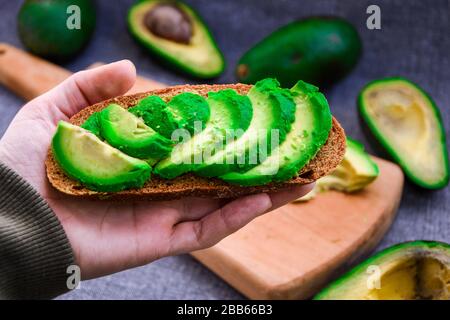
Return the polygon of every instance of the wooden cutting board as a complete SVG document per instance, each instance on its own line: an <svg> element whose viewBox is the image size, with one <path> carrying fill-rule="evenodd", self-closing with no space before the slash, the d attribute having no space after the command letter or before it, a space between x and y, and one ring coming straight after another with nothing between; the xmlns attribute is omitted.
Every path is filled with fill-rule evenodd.
<svg viewBox="0 0 450 320"><path fill-rule="evenodd" d="M298 299L310 297L334 276L357 258L367 253L376 246L389 227L394 218L401 197L403 186L403 174L398 166L385 160L375 158L380 168L380 175L375 182L362 191L355 194L345 194L337 192L329 192L320 194L313 200L303 203L290 204L261 217L209 249L193 252L193 256L246 296L253 299ZM0 44L0 82L26 99L30 99L48 90L69 76L70 72L60 67L30 55L8 45ZM140 78L131 92L145 91L165 86L157 81Z"/></svg>

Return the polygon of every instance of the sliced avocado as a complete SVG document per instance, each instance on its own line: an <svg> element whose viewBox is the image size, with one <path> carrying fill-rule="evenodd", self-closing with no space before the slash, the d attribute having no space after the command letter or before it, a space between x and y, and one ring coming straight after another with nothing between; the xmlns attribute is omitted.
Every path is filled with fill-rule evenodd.
<svg viewBox="0 0 450 320"><path fill-rule="evenodd" d="M82 128L63 121L60 121L52 141L52 148L55 159L67 175L74 179L79 181L91 190L106 192L113 192L131 188L140 188L150 178L151 168L146 162L129 156L103 142L92 133Z"/></svg>
<svg viewBox="0 0 450 320"><path fill-rule="evenodd" d="M234 90L227 89L216 92L210 92L207 99L210 109L211 115L209 121L206 122L205 129L191 138L188 142L178 144L167 158L160 161L155 168L155 173L165 178L170 179L192 170L196 166L201 164L204 156L205 150L212 151L219 149L227 138L227 133L232 133L236 130L237 135L233 134L233 138L238 138L248 127L252 118L252 107L249 97L237 94Z"/></svg>
<svg viewBox="0 0 450 320"><path fill-rule="evenodd" d="M175 69L199 78L211 78L220 75L225 67L225 61L207 26L196 12L185 3L178 1L150 0L136 2L130 9L128 16L128 27L135 39L156 56Z"/></svg>
<svg viewBox="0 0 450 320"><path fill-rule="evenodd" d="M242 173L232 172L222 176L220 178L230 183L246 186L259 185L268 183L272 181L284 181L298 174L299 170L310 161L327 140L332 124L332 118L327 101L323 95L319 92L317 87L313 86L300 80L291 90L294 101L296 105L295 116L295 121L292 126L285 139L271 154L265 161L248 171Z"/></svg>
<svg viewBox="0 0 450 320"><path fill-rule="evenodd" d="M328 286L315 296L315 300L411 300L415 299L426 300L450 300L450 245L445 243L425 241L415 241L396 245L380 252L359 265Z"/></svg>
<svg viewBox="0 0 450 320"><path fill-rule="evenodd" d="M131 156L143 159L151 158L156 159L164 158L171 150L173 145L172 141L164 137L149 127L139 118L126 110L117 104L111 104L101 111L99 117L100 120L101 134L110 145L118 149Z"/></svg>
<svg viewBox="0 0 450 320"><path fill-rule="evenodd" d="M279 88L279 84L277 80L268 78L260 81L251 88L247 95L252 104L253 110L253 116L249 126L243 135L236 139L227 143L223 149L204 159L204 163L193 169L198 175L208 177L217 177L233 171L242 172L246 171L264 161L266 157L261 156L261 151L264 147L263 153L269 155L273 145L272 140L281 143L285 138L290 129L294 119L295 105L289 91Z"/></svg>
<svg viewBox="0 0 450 320"><path fill-rule="evenodd" d="M359 110L363 119L377 140L400 165L410 180L422 187L432 189L442 188L448 184L450 175L448 153L444 128L439 110L429 95L422 90L419 86L404 78L388 78L371 82L363 88L358 98Z"/></svg>
<svg viewBox="0 0 450 320"><path fill-rule="evenodd" d="M341 18L335 17L311 17L306 19L295 21L277 30L258 43L243 55L238 64L236 71L239 82L253 83L266 77L276 77L284 87L291 87L300 79L315 85L323 86L331 84L340 79L350 72L358 61L361 54L361 41L357 31L352 24Z"/></svg>
<svg viewBox="0 0 450 320"><path fill-rule="evenodd" d="M134 107L130 108L128 111L143 119L146 125L147 125L170 140L175 130L180 129L186 129L192 135L197 130L203 130L210 115L209 107L207 101L200 95L188 92L184 92L175 96L167 103L158 96L150 96L143 99ZM197 122L197 128L195 126Z"/></svg>
<svg viewBox="0 0 450 320"><path fill-rule="evenodd" d="M196 131L203 130L210 116L210 111L209 106L205 98L197 94L187 92L181 93L175 96L168 102L167 107L172 116L179 125L179 127L187 130L191 134L195 134Z"/></svg>
<svg viewBox="0 0 450 320"><path fill-rule="evenodd" d="M87 120L81 125L81 127L91 132L97 136L97 137L102 138L101 136L99 118L99 112L95 112L90 116L89 116Z"/></svg>
<svg viewBox="0 0 450 320"><path fill-rule="evenodd" d="M162 99L158 96L149 96L139 101L139 102L136 106L128 109L128 111L143 119L145 124L165 137L170 139L173 132L177 129L182 128L182 123L175 120L170 111L167 107L167 103Z"/></svg>
<svg viewBox="0 0 450 320"><path fill-rule="evenodd" d="M335 190L350 193L358 191L364 188L375 180L379 174L379 170L378 166L364 150L364 146L359 142L348 137L347 138L347 146L345 155L343 160L337 168L330 174L317 180L312 195L318 192L324 192L330 190ZM301 198L300 200L307 200L313 198L308 194L305 199Z"/></svg>

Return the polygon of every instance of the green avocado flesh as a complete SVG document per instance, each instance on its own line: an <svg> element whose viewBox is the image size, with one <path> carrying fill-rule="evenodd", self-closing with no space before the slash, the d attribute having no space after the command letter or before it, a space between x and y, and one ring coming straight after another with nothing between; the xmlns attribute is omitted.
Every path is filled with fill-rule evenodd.
<svg viewBox="0 0 450 320"><path fill-rule="evenodd" d="M143 120L137 117L120 106L116 104L110 104L107 108L103 109L98 116L101 129L101 136L112 146L117 148L127 154L131 156L143 159L151 158L154 159L159 159L164 157L172 151L172 141L164 137L146 125Z"/></svg>
<svg viewBox="0 0 450 320"><path fill-rule="evenodd" d="M129 109L130 112L143 119L146 125L147 125L165 137L171 139L175 130L180 129L186 129L191 135L198 131L203 130L210 116L210 111L208 103L202 96L192 93L187 92L179 94L173 98L167 103L158 96L150 96L143 99L136 106Z"/></svg>
<svg viewBox="0 0 450 320"><path fill-rule="evenodd" d="M361 41L355 28L345 20L335 17L314 17L293 22L279 29L258 43L243 55L238 64L236 71L239 82L253 83L266 77L276 77L284 87L291 87L300 79L315 85L323 86L331 84L343 77L351 71L358 61L361 54Z"/></svg>
<svg viewBox="0 0 450 320"><path fill-rule="evenodd" d="M327 101L315 86L299 81L290 90L281 88L277 80L269 78L257 82L245 95L238 94L236 90L226 89L208 93L207 98L188 92L179 93L167 102L158 96L149 96L139 101L136 106L126 109L117 104L111 104L102 110L94 113L85 121L77 131L71 127L71 131L81 132L85 134L73 134L73 149L58 161L68 174L94 190L114 191L115 186L109 189L96 186L97 173L92 171L96 168L102 168L104 160L98 156L89 158L89 169L74 172L66 168L67 158L76 163L80 162L82 167L86 167L82 153L78 154L73 150L78 147L84 150L87 139L89 148L116 150L114 154L126 155L128 159L145 163L146 168L154 168L153 172L163 178L171 179L190 172L202 177L216 177L230 183L245 186L253 186L285 181L295 176L316 154L327 140L332 124L332 118ZM136 182L131 180L128 186L121 180L123 176L119 171L119 186L117 190L136 186ZM59 136L62 129L58 129L55 139ZM64 142L59 148L64 150Z"/></svg>
<svg viewBox="0 0 450 320"><path fill-rule="evenodd" d="M450 300L450 245L445 243L422 241L415 241L400 244L384 250L362 263L324 289L314 298L317 300L435 300Z"/></svg>
<svg viewBox="0 0 450 320"><path fill-rule="evenodd" d="M372 159L369 154L365 152L363 145L357 141L347 137L347 146L345 155L343 160L337 168L330 174L316 181L315 190L321 192L329 190L336 190L351 193L362 189L374 181L379 176L379 169L376 163Z"/></svg>
<svg viewBox="0 0 450 320"><path fill-rule="evenodd" d="M198 78L212 78L221 74L226 66L223 56L211 34L204 22L194 10L183 2L177 1L145 0L138 2L131 7L128 14L128 27L134 38L155 56L174 69Z"/></svg>
<svg viewBox="0 0 450 320"><path fill-rule="evenodd" d="M233 172L224 175L220 177L227 182L246 186L266 184L272 181L284 181L297 175L300 169L310 161L327 140L332 124L332 118L327 101L317 88L300 80L291 90L296 105L295 116L295 121L292 125L291 129L287 134L285 140L272 152L270 156L257 166L243 173Z"/></svg>
<svg viewBox="0 0 450 320"><path fill-rule="evenodd" d="M294 119L295 105L288 90L280 88L277 80L268 78L260 81L253 86L248 95L253 107L253 117L247 130L238 138L226 144L224 148L211 156L204 159L204 163L194 169L198 175L206 177L217 177L233 171L243 172L263 162L270 153L273 148L274 141L281 143L285 138L290 129Z"/></svg>
<svg viewBox="0 0 450 320"><path fill-rule="evenodd" d="M52 148L55 159L67 175L79 181L88 188L92 190L106 192L114 192L131 188L140 188L150 178L151 168L146 162L129 156L103 142L92 133L82 128L63 121L60 121L52 141Z"/></svg>
<svg viewBox="0 0 450 320"><path fill-rule="evenodd" d="M209 106L206 100L202 96L192 93L186 92L177 95L168 102L167 107L173 118L179 123L179 127L187 130L190 134L194 134L196 131L200 131L204 129L207 121L209 120L210 114Z"/></svg>
<svg viewBox="0 0 450 320"><path fill-rule="evenodd" d="M439 110L429 95L415 84L404 78L388 78L371 82L362 90L358 98L359 110L363 119L377 140L401 166L410 180L422 187L432 189L442 188L448 184L450 175L448 153L446 143L445 132Z"/></svg>
<svg viewBox="0 0 450 320"><path fill-rule="evenodd" d="M139 117L143 119L144 123L165 137L170 139L173 132L177 129L182 128L182 124L175 120L172 114L168 108L166 102L158 96L148 96L140 101L136 106L128 109L128 111Z"/></svg>
<svg viewBox="0 0 450 320"><path fill-rule="evenodd" d="M211 115L209 120L206 124L204 130L196 134L187 142L178 144L167 158L160 161L155 168L155 173L165 178L170 179L192 170L198 165L202 163L205 153L212 153L223 146L227 139L238 138L248 127L252 118L252 106L248 97L237 94L234 90L229 89L216 92L209 92L207 102L209 104ZM234 135L235 129L238 135Z"/></svg>

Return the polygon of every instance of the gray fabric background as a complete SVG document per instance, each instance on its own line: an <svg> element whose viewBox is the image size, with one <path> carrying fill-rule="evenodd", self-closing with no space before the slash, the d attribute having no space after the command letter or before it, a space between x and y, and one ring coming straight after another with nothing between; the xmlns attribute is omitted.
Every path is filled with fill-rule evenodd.
<svg viewBox="0 0 450 320"><path fill-rule="evenodd" d="M366 1L358 0L282 0L274 1L240 0L226 1L190 0L189 3L197 9L209 25L225 55L228 65L226 73L215 81L220 83L235 82L233 71L236 62L243 52L276 28L295 19L313 15L334 14L347 18L357 27L363 40L364 52L359 65L348 77L326 92L333 112L341 122L349 135L366 142L357 117L355 101L358 91L369 80L386 76L402 75L415 81L428 91L441 109L448 137L450 126L449 94L450 75L449 56L450 48L449 1L443 0L412 1L398 0L387 1L375 0ZM238 299L243 297L188 255L162 259L149 265L99 279L83 282L82 288L60 297L64 299L129 299ZM100 60L106 62L127 58L135 62L140 73L169 84L192 82L159 66L135 43L126 30L125 20L126 12L132 1L121 0L117 1L98 0L98 25L93 40L84 52L65 67L74 71ZM450 188L432 192L418 189L407 183L397 219L377 250L398 242L417 239L429 239L450 242ZM0 0L0 40L21 47L16 32L16 15L21 1ZM3 88L0 88L0 134L2 134L22 104L21 100ZM381 7L382 30L369 30L365 27L366 9L369 4L377 4ZM367 143L368 151L375 151Z"/></svg>

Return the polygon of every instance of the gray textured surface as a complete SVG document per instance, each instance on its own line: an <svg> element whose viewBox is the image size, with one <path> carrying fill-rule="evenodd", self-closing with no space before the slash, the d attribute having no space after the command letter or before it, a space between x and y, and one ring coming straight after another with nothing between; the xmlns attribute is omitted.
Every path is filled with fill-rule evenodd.
<svg viewBox="0 0 450 320"><path fill-rule="evenodd" d="M312 15L335 14L349 19L358 29L363 39L364 53L360 63L351 75L326 92L333 112L340 120L349 135L366 142L357 118L355 102L357 93L366 82L375 78L394 75L402 75L419 83L433 96L442 113L448 136L450 127L449 93L450 77L449 55L450 49L449 1L443 0L418 1L340 0L250 1L234 0L221 1L191 0L191 4L198 9L209 25L225 55L229 66L226 72L217 82L234 82L233 67L242 53L254 43L276 28L294 19ZM189 256L180 256L163 259L146 266L99 279L84 282L81 289L65 295L63 299L85 298L186 299L230 299L243 297ZM189 81L159 66L142 50L134 42L126 31L125 20L126 11L132 1L114 1L98 0L98 26L93 40L87 49L75 60L66 66L72 70L80 69L99 59L106 62L126 58L133 60L142 74L170 84L184 83ZM450 195L449 188L433 192L424 191L407 184L396 221L379 246L378 250L398 242L417 239L429 239L450 242ZM21 1L0 0L0 40L20 46L15 29L15 16ZM1 135L23 102L4 89L0 87L0 133ZM378 4L382 11L382 30L370 31L365 28L366 9L369 4Z"/></svg>

